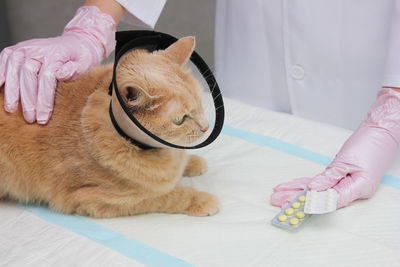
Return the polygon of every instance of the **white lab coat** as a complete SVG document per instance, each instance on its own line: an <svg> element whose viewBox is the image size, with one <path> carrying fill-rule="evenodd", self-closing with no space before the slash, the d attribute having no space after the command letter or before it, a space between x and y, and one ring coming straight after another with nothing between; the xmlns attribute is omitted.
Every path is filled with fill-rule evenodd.
<svg viewBox="0 0 400 267"><path fill-rule="evenodd" d="M400 51L396 53L400 48L400 25L397 26L397 36L393 36L391 48L392 60L388 60L388 69L384 78L385 57L388 51L389 36L394 0L247 0L216 0L216 19L215 62L217 77L224 95L258 106L279 111L288 112L307 118L354 129L367 114L368 109L385 80L385 85L392 86L400 85Z"/></svg>

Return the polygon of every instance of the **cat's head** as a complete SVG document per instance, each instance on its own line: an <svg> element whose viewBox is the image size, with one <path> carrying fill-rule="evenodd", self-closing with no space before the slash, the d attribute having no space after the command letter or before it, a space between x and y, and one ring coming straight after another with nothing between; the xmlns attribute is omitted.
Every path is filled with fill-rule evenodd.
<svg viewBox="0 0 400 267"><path fill-rule="evenodd" d="M175 42L166 49L157 51L150 53L144 50L133 50L125 55L120 59L117 70L117 81L119 89L130 111L146 129L163 139L174 144L187 145L201 137L208 128L208 123L205 117L201 101L202 95L202 89L199 83L192 75L186 65L195 47L195 37L184 37Z"/></svg>

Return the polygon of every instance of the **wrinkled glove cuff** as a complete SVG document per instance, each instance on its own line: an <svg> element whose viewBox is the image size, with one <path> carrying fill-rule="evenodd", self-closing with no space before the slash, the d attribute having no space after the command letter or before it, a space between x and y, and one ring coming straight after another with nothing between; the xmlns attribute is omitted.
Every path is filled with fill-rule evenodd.
<svg viewBox="0 0 400 267"><path fill-rule="evenodd" d="M63 35L74 34L79 33L81 36L82 34L90 40L93 45L93 49L95 49L98 57L97 59L98 63L105 58L114 50L115 46L115 40L116 24L114 20L110 15L103 13L95 6L84 6L78 9L74 17L67 25L64 30Z"/></svg>
<svg viewBox="0 0 400 267"><path fill-rule="evenodd" d="M366 120L362 122L360 126L345 143L335 158L334 162L351 163L352 167L348 168L347 173L352 173L361 171L366 172L366 176L376 179L380 179L389 165L398 149L400 142L400 92L388 88L384 88L379 91L377 99L370 109Z"/></svg>
<svg viewBox="0 0 400 267"><path fill-rule="evenodd" d="M382 130L387 132L395 141L400 146L400 92L396 90L389 88L382 88L378 93L377 99L370 109L368 114L368 118L361 124L360 128L363 127L378 128Z"/></svg>

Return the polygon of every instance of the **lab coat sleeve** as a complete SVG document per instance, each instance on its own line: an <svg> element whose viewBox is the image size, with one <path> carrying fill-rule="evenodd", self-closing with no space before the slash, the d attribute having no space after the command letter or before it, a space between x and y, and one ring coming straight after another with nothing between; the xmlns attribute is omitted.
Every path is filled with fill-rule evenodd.
<svg viewBox="0 0 400 267"><path fill-rule="evenodd" d="M166 0L116 0L119 4L123 6L127 11L122 19L124 21L135 26L147 28L154 28L155 25L166 2Z"/></svg>
<svg viewBox="0 0 400 267"><path fill-rule="evenodd" d="M390 87L400 87L400 0L394 0L394 7L392 17L392 23L389 36L388 52L387 54L385 71L383 81L383 86Z"/></svg>

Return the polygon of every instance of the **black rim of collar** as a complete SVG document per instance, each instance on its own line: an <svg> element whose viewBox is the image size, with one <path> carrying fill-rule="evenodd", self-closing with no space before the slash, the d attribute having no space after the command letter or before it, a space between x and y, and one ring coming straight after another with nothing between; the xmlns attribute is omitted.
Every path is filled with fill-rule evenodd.
<svg viewBox="0 0 400 267"><path fill-rule="evenodd" d="M133 145L141 149L146 150L151 149L155 149L155 148L142 143L136 140L129 136L121 129L116 121L116 120L112 111L112 107L110 104L109 109L109 113L111 121L114 127L118 133Z"/></svg>
<svg viewBox="0 0 400 267"><path fill-rule="evenodd" d="M215 78L209 67L201 57L194 51L190 58L194 65L196 66L207 83L211 94L213 98L216 116L213 130L208 138L201 143L194 146L182 146L170 143L160 138L152 133L140 124L140 122L130 112L119 91L116 79L116 71L119 60L125 53L132 49L137 48L146 49L150 52L157 50L161 50L165 49L170 45L179 39L164 33L152 31L123 31L115 33L117 42L115 54L115 59L113 69L112 81L109 88L109 95L112 95L113 90L119 102L124 111L130 119L139 129L158 142L167 146L180 149L195 149L207 146L217 138L222 129L224 121L224 108L223 99L219 87ZM113 115L110 102L110 116L112 119L113 124L119 134L133 143L133 144L143 148L150 148L152 147L142 144L125 133L118 125Z"/></svg>

